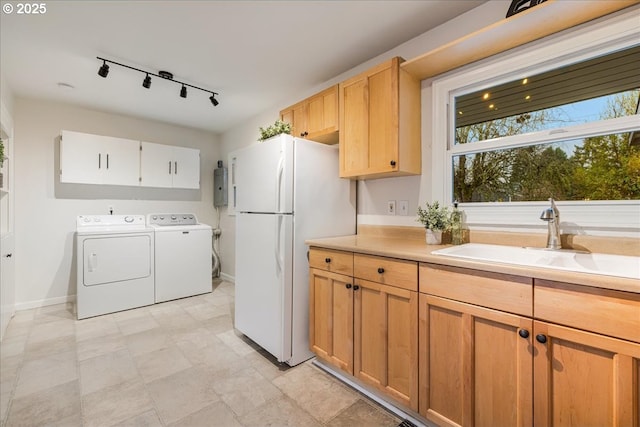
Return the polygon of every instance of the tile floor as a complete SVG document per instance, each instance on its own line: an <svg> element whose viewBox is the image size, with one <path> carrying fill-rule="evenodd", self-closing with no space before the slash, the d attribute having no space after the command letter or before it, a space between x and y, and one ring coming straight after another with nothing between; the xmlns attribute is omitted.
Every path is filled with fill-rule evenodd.
<svg viewBox="0 0 640 427"><path fill-rule="evenodd" d="M11 321L0 347L0 418L2 426L190 426L297 426L396 426L402 421L360 394L307 362L293 368L279 364L253 343L233 330L233 284L215 280L213 293L79 321L75 319L72 303L18 312Z"/></svg>

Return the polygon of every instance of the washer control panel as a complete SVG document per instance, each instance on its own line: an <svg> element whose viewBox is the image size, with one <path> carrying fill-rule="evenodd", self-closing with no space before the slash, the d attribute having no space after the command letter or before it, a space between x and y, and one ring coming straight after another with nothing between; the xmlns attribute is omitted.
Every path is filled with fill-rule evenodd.
<svg viewBox="0 0 640 427"><path fill-rule="evenodd" d="M197 217L193 214L149 214L148 217L148 224L158 226L174 226L178 225L182 226L187 225L198 225Z"/></svg>

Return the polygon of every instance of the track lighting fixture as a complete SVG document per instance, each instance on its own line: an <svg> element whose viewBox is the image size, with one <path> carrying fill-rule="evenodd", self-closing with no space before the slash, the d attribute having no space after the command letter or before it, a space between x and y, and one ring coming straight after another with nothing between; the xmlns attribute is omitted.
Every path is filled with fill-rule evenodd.
<svg viewBox="0 0 640 427"><path fill-rule="evenodd" d="M98 75L99 75L104 78L106 78L109 72L109 67L106 63L106 60L103 60L103 65L99 68Z"/></svg>
<svg viewBox="0 0 640 427"><path fill-rule="evenodd" d="M163 79L172 81L181 85L180 97L187 98L187 86L204 92L211 93L209 99L214 106L218 106L219 102L215 97L218 93L180 81L174 80L172 73L167 71L159 71L158 74L140 69L120 63L99 57L96 58L104 62L100 67L98 73L101 77L106 78L109 72L109 67L108 63L114 64L126 68L143 73L145 77L142 84L143 87L149 89L151 85L151 76L160 77Z"/></svg>

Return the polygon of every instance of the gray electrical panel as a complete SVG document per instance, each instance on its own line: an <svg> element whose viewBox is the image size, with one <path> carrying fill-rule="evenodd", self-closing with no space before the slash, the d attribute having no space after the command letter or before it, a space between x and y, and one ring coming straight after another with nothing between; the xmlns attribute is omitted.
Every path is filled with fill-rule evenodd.
<svg viewBox="0 0 640 427"><path fill-rule="evenodd" d="M228 193L227 186L228 188L227 177L227 168L223 167L223 161L218 161L217 166L219 167L214 170L214 206L217 207L228 206Z"/></svg>

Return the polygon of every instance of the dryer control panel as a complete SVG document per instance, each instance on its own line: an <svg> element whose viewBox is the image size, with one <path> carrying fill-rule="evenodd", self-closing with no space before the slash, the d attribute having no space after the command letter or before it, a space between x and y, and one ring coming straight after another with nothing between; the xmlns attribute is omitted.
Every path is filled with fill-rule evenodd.
<svg viewBox="0 0 640 427"><path fill-rule="evenodd" d="M197 217L193 214L151 214L147 216L149 225L161 226L192 225L198 225Z"/></svg>

